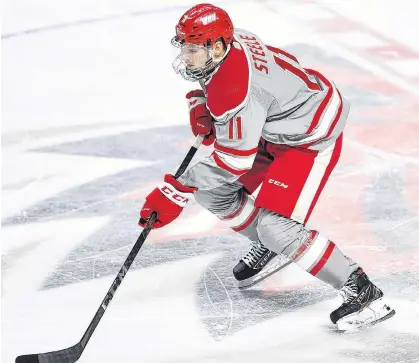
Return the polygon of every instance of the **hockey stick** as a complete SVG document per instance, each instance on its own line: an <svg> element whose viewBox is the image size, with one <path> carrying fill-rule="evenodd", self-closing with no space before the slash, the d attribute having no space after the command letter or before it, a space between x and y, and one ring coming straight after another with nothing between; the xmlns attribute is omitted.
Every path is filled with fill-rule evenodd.
<svg viewBox="0 0 419 363"><path fill-rule="evenodd" d="M74 363L79 359L106 310L115 293L129 269L150 232L156 220L156 213L153 212L146 226L137 240L118 273L106 295L81 339L78 343L71 347L61 350L44 353L18 356L15 362L18 363ZM177 171L174 177L177 179L183 174L202 142L203 136L197 136L193 145L190 149Z"/></svg>

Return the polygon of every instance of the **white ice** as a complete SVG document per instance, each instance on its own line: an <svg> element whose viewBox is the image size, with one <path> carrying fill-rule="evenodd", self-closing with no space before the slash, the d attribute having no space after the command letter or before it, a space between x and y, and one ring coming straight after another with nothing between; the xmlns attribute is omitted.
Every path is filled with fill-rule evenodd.
<svg viewBox="0 0 419 363"><path fill-rule="evenodd" d="M177 19L193 1L71 0L9 0L4 3L2 53L2 220L6 221L1 230L2 260L2 362L13 362L17 355L65 348L77 342L93 316L116 273L115 267L96 270L96 260L106 263L117 250L124 256L140 230L136 225L137 214L127 215L131 238L114 247L99 241L97 255L72 257L95 261L89 275L79 280L76 270L65 274L66 280L74 273L74 282L42 288L48 278L60 274L58 267L74 251L80 251L86 238L105 229L111 221L100 207L110 201L116 203L128 194L152 187L138 185L138 190L125 190L117 197L105 197L97 202L21 224L12 221L27 217L27 210L62 193L98 180L142 167L147 168L163 162L141 157L135 160L118 156L80 155L46 150L67 143L87 143L130 132L162 128L188 125L184 96L192 86L172 72L170 42ZM246 295L238 309L230 287L223 286L232 279L228 274L220 276L211 266L224 255L214 245L186 257L130 270L79 362L269 362L410 363L419 362L419 259L417 248L405 264L412 285L401 279L388 282L388 299L398 312L393 319L359 334L341 335L335 333L327 317L340 301L325 288L328 297L296 309L290 301L278 316L274 314L233 331L233 322L259 313L246 307ZM403 44L414 52L419 52L418 4L412 1L317 1L233 1L222 2L238 27L251 29L267 42L279 46L291 46L296 43L311 44L333 56L343 56L347 61L402 90L418 105L419 82L403 63L394 62L388 68L362 56L349 43L358 41L336 34L327 38L309 29L313 20L328 19L332 9L369 27L379 33ZM348 139L348 145L369 155L369 160L356 160L355 169L336 177L335 187L353 172L361 178L378 170L418 166L418 147L413 155L382 154L372 147ZM191 237L201 241L218 223L207 212L197 209L197 213L169 228L165 238ZM292 265L266 284L260 299L270 299L267 291L280 292L313 286L314 280ZM400 339L393 354L380 355L389 339ZM218 333L210 332L206 322L215 314L220 320ZM348 244L343 248L347 253L364 248L374 251L374 247ZM75 216L82 208L97 208L98 215ZM200 295L209 304L198 305L197 285L210 290ZM402 227L418 221L417 208L406 222L398 221ZM361 195L349 184L342 184L356 199ZM217 312L214 295L222 300L221 312ZM358 50L371 43L371 39L363 38ZM240 241L240 251L230 253L238 258L246 242ZM411 243L418 233L407 229ZM183 256L180 248L173 248L172 254ZM90 192L100 196L104 191L99 188ZM203 282L202 276L207 276L213 283ZM156 143L155 148L164 148L168 145ZM380 265L379 255L373 265ZM385 265L375 271L386 271ZM327 222L319 222L327 229Z"/></svg>

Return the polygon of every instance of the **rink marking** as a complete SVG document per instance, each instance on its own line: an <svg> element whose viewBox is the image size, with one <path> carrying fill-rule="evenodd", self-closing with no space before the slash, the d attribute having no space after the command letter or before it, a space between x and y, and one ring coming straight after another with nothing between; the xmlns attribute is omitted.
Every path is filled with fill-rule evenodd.
<svg viewBox="0 0 419 363"><path fill-rule="evenodd" d="M135 11L118 14L112 14L104 16L99 17L95 17L83 19L79 19L71 22L66 22L48 25L40 27L32 28L27 29L3 34L0 39L9 39L22 36L35 34L75 27L78 26L94 24L102 22L106 22L131 17L153 15L151 14L165 13L185 9L188 7L178 5L178 6L166 7L165 8Z"/></svg>
<svg viewBox="0 0 419 363"><path fill-rule="evenodd" d="M385 151L382 149L367 145L355 140L349 138L345 138L345 142L372 155L378 156L383 160L387 160L391 159L388 164L392 165L396 162L403 164L412 164L419 165L419 158L415 157L400 155L390 152Z"/></svg>
<svg viewBox="0 0 419 363"><path fill-rule="evenodd" d="M21 30L11 32L2 34L1 39L5 40L28 35L33 35L50 31L53 31L71 28L78 26L89 25L103 22L107 22L127 18L144 16L153 15L161 13L168 13L174 11L186 10L190 7L187 3L183 5L175 5L170 7L166 7L154 9L132 11L116 14L111 14L103 16L80 19L69 22L65 22L53 24ZM231 3L236 4L246 2L254 2L251 0L226 0L221 2L222 4Z"/></svg>
<svg viewBox="0 0 419 363"><path fill-rule="evenodd" d="M317 45L327 50L332 46L336 49L346 49L343 59L350 54L349 59L355 63L385 79L389 80L397 86L419 97L419 83L416 74L416 69L411 67L419 62L419 53L409 47L389 38L377 31L368 27L365 23L357 22L346 17L320 3L310 3L310 5L322 10L321 15L325 12L331 15L326 19L324 15L318 16L314 13L311 20L302 15L301 6L308 7L303 0L299 0L298 3L303 3L300 7L289 0L279 3L275 1L267 1L259 0L260 4L278 14L285 15L299 22L303 28L307 28L309 35L314 29L318 40ZM412 73L406 74L408 68ZM397 59L397 64L391 63ZM328 41L325 45L325 36ZM336 54L343 55L338 52Z"/></svg>
<svg viewBox="0 0 419 363"><path fill-rule="evenodd" d="M61 127L53 128L57 135L48 135L48 129L43 128L36 130L31 130L26 132L18 131L14 131L3 134L2 137L6 140L5 149L9 151L31 151L28 149L36 149L59 145L64 143L77 142L83 140L92 140L124 133L163 128L169 125L173 127L173 123L166 123L159 120L158 125L155 120L151 128L149 118L140 118L121 126L117 120L111 122L103 120L96 123L98 124L92 124L93 128L77 130L70 130L66 127ZM15 137L19 141L8 141L8 139L14 139ZM19 137L23 133L25 137Z"/></svg>
<svg viewBox="0 0 419 363"><path fill-rule="evenodd" d="M298 22L301 27L307 29L307 34L310 34L309 39L315 40L317 46L322 48L328 53L332 52L374 74L378 77L386 80L401 89L419 97L419 87L412 82L415 78L409 79L397 72L381 59L370 55L371 52L378 56L381 52L374 53L374 49L381 50L385 48L388 52L389 48L400 54L399 61L404 61L400 57L404 54L409 61L413 58L419 59L419 54L407 47L400 45L396 41L392 41L379 33L369 29L362 23L356 23L351 20L344 17L330 9L318 6L334 15L335 19L329 20L333 26L325 28L325 23L329 21L321 19L310 21L306 21L299 11L295 11L296 7L288 0L284 3L279 4L275 1L268 1L258 0L261 5L279 15L284 16ZM376 42L372 42L370 47L364 47L350 46L344 42L339 42L339 36L343 41L346 33L352 33L355 32L363 32L365 36L376 40ZM343 30L339 28L343 26Z"/></svg>
<svg viewBox="0 0 419 363"><path fill-rule="evenodd" d="M321 3L316 3L319 8L330 13L335 18L330 20L315 19L312 23L316 30L323 34L328 34L337 40L338 43L342 42L350 49L356 50L366 59L375 63L379 63L382 68L386 70L397 74L408 82L416 82L411 77L417 75L417 67L419 63L419 53L413 49L401 43L370 27L366 24L362 22L358 22L343 15ZM352 33L358 33L361 37L356 37L356 41L349 41ZM371 45L364 40L369 38ZM329 26L325 27L325 23L329 22ZM374 44L374 41L381 44Z"/></svg>
<svg viewBox="0 0 419 363"><path fill-rule="evenodd" d="M72 251L85 240L85 238L106 225L108 217L93 217L81 220L77 219L70 219L59 221L55 221L48 223L36 223L29 225L3 227L3 250L7 251L9 255L13 255L16 260L4 272L2 283L3 291L8 300L19 300L28 299L39 290L51 271L56 271L56 267L65 256ZM30 245L34 248L28 251L24 250ZM40 265L39 261L44 261ZM20 285L19 289L15 288ZM47 260L44 256L48 256Z"/></svg>
<svg viewBox="0 0 419 363"><path fill-rule="evenodd" d="M352 30L348 31L331 33L330 36L334 40L347 46L354 46L360 49L366 49L376 47L381 47L385 45L385 42L381 39L373 35L364 32L359 30Z"/></svg>
<svg viewBox="0 0 419 363"><path fill-rule="evenodd" d="M419 218L419 214L412 217L406 219L400 222L399 222L393 226L389 228L382 231L383 232L387 232L392 231L410 222Z"/></svg>
<svg viewBox="0 0 419 363"><path fill-rule="evenodd" d="M390 60L386 63L397 72L401 74L406 77L419 77L419 57L418 59L400 60L401 59L394 60Z"/></svg>
<svg viewBox="0 0 419 363"><path fill-rule="evenodd" d="M206 266L214 275L218 280L223 287L229 302L230 310L229 320L229 324L225 333L224 332L224 337L227 335L231 328L233 320L233 303L230 297L227 289L225 285L220 278L216 272L212 269L210 265ZM206 294L211 304L216 312L218 312L209 294L206 281L206 273L204 273L204 278L203 280L205 288Z"/></svg>

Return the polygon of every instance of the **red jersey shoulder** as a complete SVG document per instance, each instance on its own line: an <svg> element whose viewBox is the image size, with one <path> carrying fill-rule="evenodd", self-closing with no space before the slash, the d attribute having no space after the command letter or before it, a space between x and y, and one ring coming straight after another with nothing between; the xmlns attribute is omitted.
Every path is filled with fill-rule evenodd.
<svg viewBox="0 0 419 363"><path fill-rule="evenodd" d="M249 92L249 84L250 72L249 65L244 48L238 43L232 45L230 50L226 58L220 66L206 86L207 96L207 106L213 116L220 117L226 113L238 107L244 103Z"/></svg>

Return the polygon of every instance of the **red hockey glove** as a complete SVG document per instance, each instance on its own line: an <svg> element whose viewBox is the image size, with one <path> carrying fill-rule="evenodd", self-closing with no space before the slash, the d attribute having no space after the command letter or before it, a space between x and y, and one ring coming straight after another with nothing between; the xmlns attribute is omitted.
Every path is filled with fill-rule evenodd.
<svg viewBox="0 0 419 363"><path fill-rule="evenodd" d="M213 119L209 111L206 107L206 98L204 92L201 90L194 90L189 92L186 96L188 100L188 104L190 112L190 123L194 136L201 135L206 136L203 141L203 144L207 146L212 144L215 139L215 129L213 123Z"/></svg>
<svg viewBox="0 0 419 363"><path fill-rule="evenodd" d="M166 174L164 178L164 182L162 186L156 188L146 197L146 201L140 212L140 217L139 225L145 227L147 220L153 212L157 212L157 220L153 227L154 228L160 228L170 223L178 217L189 200L197 189L185 186L180 183L170 174Z"/></svg>

